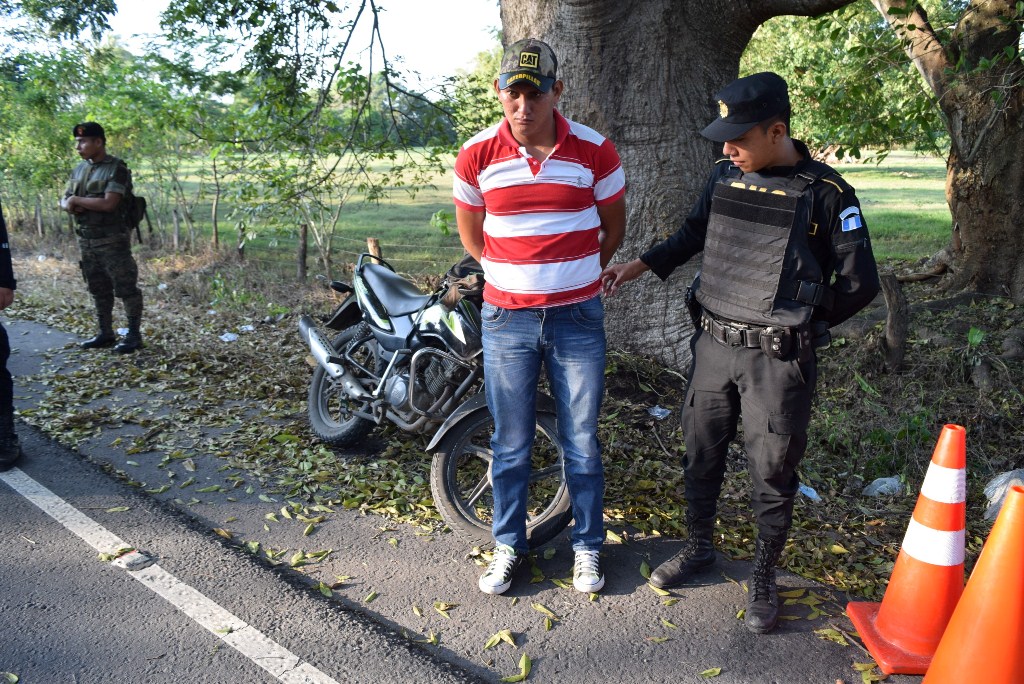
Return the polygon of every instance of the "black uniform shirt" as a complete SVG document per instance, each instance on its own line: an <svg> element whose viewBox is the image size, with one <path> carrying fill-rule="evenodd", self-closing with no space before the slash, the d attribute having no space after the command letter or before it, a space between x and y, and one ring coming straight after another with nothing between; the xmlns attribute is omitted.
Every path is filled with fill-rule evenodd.
<svg viewBox="0 0 1024 684"><path fill-rule="evenodd" d="M878 274L867 231L854 190L835 170L811 184L809 191L812 195L811 225L808 236L808 244L826 277L836 298L830 310L817 306L812 319L826 321L830 327L845 321L872 301L880 289ZM640 259L663 281L672 271L703 250L715 186L724 177L745 178L756 185L759 177L791 177L805 168L812 156L802 141L792 140L804 159L794 167L772 167L745 175L727 159L720 160L716 165L698 201L676 232L641 255Z"/></svg>
<svg viewBox="0 0 1024 684"><path fill-rule="evenodd" d="M13 271L11 254L9 244L7 228L3 217L2 206L0 206L0 287L7 288L12 290L16 290L16 282Z"/></svg>

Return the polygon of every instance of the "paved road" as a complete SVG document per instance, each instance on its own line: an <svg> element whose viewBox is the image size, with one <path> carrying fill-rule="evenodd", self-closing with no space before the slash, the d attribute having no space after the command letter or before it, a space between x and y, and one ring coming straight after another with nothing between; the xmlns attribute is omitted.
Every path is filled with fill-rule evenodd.
<svg viewBox="0 0 1024 684"><path fill-rule="evenodd" d="M0 580L13 589L0 595L0 669L18 673L24 682L44 682L491 681L516 673L523 652L533 663L529 682L684 682L813 684L860 681L851 664L870 660L856 645L841 646L814 633L832 626L851 631L842 611L846 598L796 576L783 576L782 587L824 597L824 615L809 619L811 608L803 603L785 607L786 619L775 633L757 638L735 616L746 600L739 583L750 572L748 564L724 561L704 576L704 583L664 597L653 592L639 572L642 562L654 566L677 550L679 541L649 540L607 544L603 556L608 584L596 602L550 581L570 574L571 550L565 535L548 545L554 556L536 558L537 583L526 569L503 597L484 596L475 587L480 568L468 558L469 547L452 534L439 535L350 511L334 512L308 537L302 520L266 522L286 501L253 482L225 493L194 493L203 485L227 482L222 460L197 451L193 456L195 484L186 503L179 489L149 496L106 475L100 467L127 472L138 482L167 482L167 468L158 468L159 455L124 453L140 427L105 428L70 452L22 426L27 455L21 471L123 541L156 557L156 566L225 611L228 627L208 629L133 576L154 570L129 571L97 560L97 551L0 480ZM45 397L46 388L34 374L74 368L76 354L69 336L33 322L10 320L17 406L28 407ZM287 557L298 551L331 550L324 560L298 569L258 561L234 544L258 543ZM508 629L517 644L483 649L490 635ZM283 675L266 666L268 651L290 665ZM347 576L328 599L314 588L317 583L333 584ZM236 632L247 631L257 645L233 646ZM106 401L143 401L125 389ZM554 612L559 619L548 624L534 603ZM892 684L918 682L921 678L893 676ZM232 543L212 532L230 527ZM700 674L715 667L722 671L710 680ZM449 604L443 615L434 604Z"/></svg>

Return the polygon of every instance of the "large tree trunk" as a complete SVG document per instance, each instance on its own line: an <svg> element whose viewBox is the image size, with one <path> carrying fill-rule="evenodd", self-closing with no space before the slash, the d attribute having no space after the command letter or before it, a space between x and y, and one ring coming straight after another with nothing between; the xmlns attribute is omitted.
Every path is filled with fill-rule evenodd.
<svg viewBox="0 0 1024 684"><path fill-rule="evenodd" d="M907 14L905 0L871 0L873 4L905 41L905 49L938 101L947 123L951 146L947 169L947 198L957 230L948 252L952 275L947 282L949 289L968 289L1008 296L1019 303L1024 301L1024 168L1021 153L1024 148L1024 67L1020 61L1021 26L1019 17L1015 19L1017 0L973 0L963 12L953 33L944 41L919 6Z"/></svg>
<svg viewBox="0 0 1024 684"><path fill-rule="evenodd" d="M1021 155L1024 150L1024 130L1021 113L1024 90L1018 88L1013 109L994 116L987 126L986 117L975 117L969 122L971 129L988 128L969 137L975 149L964 149L958 144L953 144L948 164L947 197L954 222L958 225L962 245L960 251L950 248L952 276L948 284L950 289L969 289L1011 297L1017 304L1024 302L1024 185L1024 166ZM969 96L975 106L969 109L982 109L989 115L994 108L990 93L975 90Z"/></svg>
<svg viewBox="0 0 1024 684"><path fill-rule="evenodd" d="M559 76L567 85L559 107L567 117L594 128L617 144L627 178L628 232L616 261L632 259L675 230L702 189L720 148L698 134L718 113L712 94L737 76L741 55L756 28L767 19L781 14L817 15L848 4L853 0L762 0L754 3L731 0L501 0L501 13L505 44L532 36L549 42L559 59ZM614 298L608 300L607 328L611 345L653 356L682 369L689 365L688 338L693 331L681 298L699 264L698 259L675 271L666 284L649 274L623 288Z"/></svg>

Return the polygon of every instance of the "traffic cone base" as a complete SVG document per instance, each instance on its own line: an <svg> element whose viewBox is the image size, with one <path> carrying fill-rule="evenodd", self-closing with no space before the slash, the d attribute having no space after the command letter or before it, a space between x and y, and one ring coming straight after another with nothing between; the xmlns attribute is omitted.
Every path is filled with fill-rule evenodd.
<svg viewBox="0 0 1024 684"><path fill-rule="evenodd" d="M925 674L963 591L964 577L966 472L965 431L962 426L946 425L940 436L882 602L878 603L848 603L847 613L868 650L884 674Z"/></svg>
<svg viewBox="0 0 1024 684"><path fill-rule="evenodd" d="M882 633L876 626L878 614L881 607L881 603L859 602L850 602L847 607L847 613L857 632L882 672L886 674L923 674L927 670L933 654L919 654L906 651L891 642L891 635Z"/></svg>

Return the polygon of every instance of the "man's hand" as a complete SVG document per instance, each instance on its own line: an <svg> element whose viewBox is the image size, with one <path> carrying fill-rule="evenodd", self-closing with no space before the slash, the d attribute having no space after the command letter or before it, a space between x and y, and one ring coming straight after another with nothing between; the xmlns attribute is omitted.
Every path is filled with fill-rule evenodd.
<svg viewBox="0 0 1024 684"><path fill-rule="evenodd" d="M605 296L613 296L620 286L628 282L637 278L650 268L638 258L626 263L610 265L602 271L601 276Z"/></svg>
<svg viewBox="0 0 1024 684"><path fill-rule="evenodd" d="M14 302L14 290L7 288L0 288L0 310L4 310Z"/></svg>

